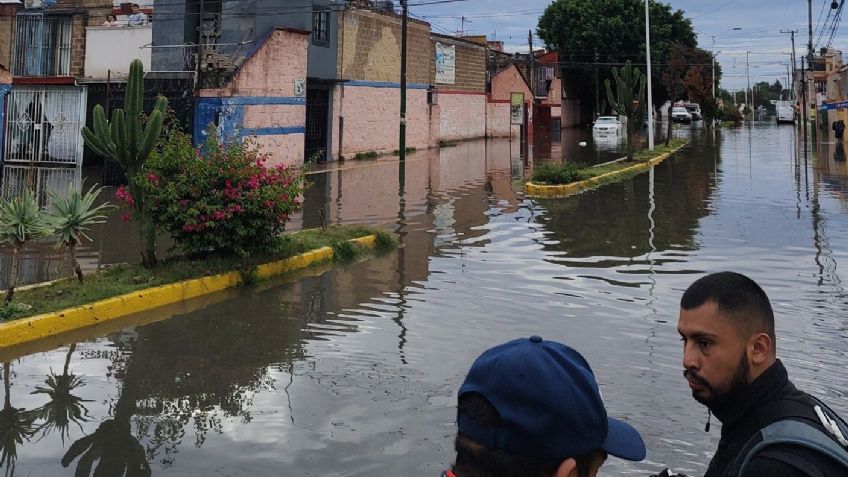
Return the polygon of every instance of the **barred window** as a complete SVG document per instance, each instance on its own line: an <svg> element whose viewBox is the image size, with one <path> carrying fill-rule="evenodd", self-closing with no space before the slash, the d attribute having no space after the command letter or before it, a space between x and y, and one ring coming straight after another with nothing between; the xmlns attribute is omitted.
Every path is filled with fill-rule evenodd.
<svg viewBox="0 0 848 477"><path fill-rule="evenodd" d="M312 43L316 45L321 46L329 46L329 26L330 12L329 8L323 6L313 5Z"/></svg>
<svg viewBox="0 0 848 477"><path fill-rule="evenodd" d="M71 17L51 17L40 14L20 13L15 18L15 33L12 64L12 73L17 76L32 76L36 77L55 76L66 76L70 74L71 30Z"/></svg>

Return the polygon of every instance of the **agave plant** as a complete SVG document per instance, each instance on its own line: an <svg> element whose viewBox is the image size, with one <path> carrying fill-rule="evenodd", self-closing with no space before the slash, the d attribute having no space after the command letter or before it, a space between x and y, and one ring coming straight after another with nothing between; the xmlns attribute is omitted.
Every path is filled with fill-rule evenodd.
<svg viewBox="0 0 848 477"><path fill-rule="evenodd" d="M5 395L4 404L0 412L0 467L5 467L5 475L10 476L14 474L15 463L17 458L17 450L18 446L29 440L35 434L36 430L34 423L37 418L37 413L13 407L11 403L10 392L11 385L10 383L11 367L10 363L3 363L3 378Z"/></svg>
<svg viewBox="0 0 848 477"><path fill-rule="evenodd" d="M35 195L31 190L25 190L23 194L10 200L0 200L0 242L10 242L13 247L13 253L9 281L9 285L5 301L8 305L12 300L17 279L19 253L28 241L44 237L52 233L51 227L46 223L42 214Z"/></svg>
<svg viewBox="0 0 848 477"><path fill-rule="evenodd" d="M81 284L83 280L83 274L76 256L76 247L86 241L93 240L86 234L92 225L104 223L106 218L104 211L114 207L107 202L96 206L94 204L101 193L102 189L95 184L86 192L76 189L72 184L69 188L67 195L63 196L52 190L49 190L52 206L51 211L46 214L45 221L52 229L57 238L57 245L64 248L72 263L76 276Z"/></svg>
<svg viewBox="0 0 848 477"><path fill-rule="evenodd" d="M62 375L57 375L51 372L45 381L45 386L37 386L33 394L45 394L50 398L49 402L40 408L34 410L43 422L37 429L44 437L54 430L58 431L63 443L70 432L70 424L74 423L82 430L82 423L88 421L88 411L83 403L88 401L72 394L75 389L84 385L84 381L76 375L69 373L69 365L71 357L76 348L76 344L72 344L67 354Z"/></svg>

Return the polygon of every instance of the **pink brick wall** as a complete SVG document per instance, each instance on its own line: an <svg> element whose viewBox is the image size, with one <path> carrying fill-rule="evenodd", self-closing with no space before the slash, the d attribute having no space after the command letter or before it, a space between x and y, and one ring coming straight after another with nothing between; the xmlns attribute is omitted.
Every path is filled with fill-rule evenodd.
<svg viewBox="0 0 848 477"><path fill-rule="evenodd" d="M390 153L398 148L400 89L364 86L345 86L344 109L345 118L342 156L349 158L360 152L374 151L380 153ZM427 91L422 89L410 89L407 93L407 146L421 149L432 147L430 108L427 104ZM333 127L334 133L338 134L338 108L334 110ZM338 156L337 141L334 141L333 150L334 156ZM337 89L335 96L341 95Z"/></svg>
<svg viewBox="0 0 848 477"><path fill-rule="evenodd" d="M295 80L302 80L305 84L307 72L308 35L301 33L279 29L274 31L256 53L245 62L233 78L224 88L199 90L198 97L238 97L263 98L271 101L275 98L295 98ZM255 104L228 106L229 107L243 108L243 121L240 128L250 129L296 127L303 127L305 123L305 104ZM304 134L300 133L252 136L247 138L261 147L264 152L270 155L269 164L302 164L304 159Z"/></svg>
<svg viewBox="0 0 848 477"><path fill-rule="evenodd" d="M268 155L268 165L274 165L283 164L299 166L303 164L304 134L286 134L284 135L273 135L249 136L244 139L260 147L261 151Z"/></svg>
<svg viewBox="0 0 848 477"><path fill-rule="evenodd" d="M488 136L493 137L505 137L509 136L511 131L514 137L518 137L520 128L517 126L510 128L510 105L507 103L487 103L487 118Z"/></svg>
<svg viewBox="0 0 848 477"><path fill-rule="evenodd" d="M525 100L532 101L533 97L531 92L518 69L513 65L497 73L492 80L492 85L491 98L494 100L509 100L511 92L520 92L524 93Z"/></svg>
<svg viewBox="0 0 848 477"><path fill-rule="evenodd" d="M441 93L438 97L440 117L439 139L448 141L481 137L486 136L486 106L487 100L485 95L475 94L447 94Z"/></svg>

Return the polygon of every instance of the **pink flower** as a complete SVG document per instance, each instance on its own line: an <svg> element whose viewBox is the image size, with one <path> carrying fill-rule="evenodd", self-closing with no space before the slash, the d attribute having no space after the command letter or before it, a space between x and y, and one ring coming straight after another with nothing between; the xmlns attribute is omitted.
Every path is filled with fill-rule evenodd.
<svg viewBox="0 0 848 477"><path fill-rule="evenodd" d="M249 178L247 182L248 187L252 190L256 189L260 186L260 182L258 177L254 175Z"/></svg>
<svg viewBox="0 0 848 477"><path fill-rule="evenodd" d="M182 228L183 232L185 232L190 233L195 231L196 230L196 226L193 224L185 224Z"/></svg>
<svg viewBox="0 0 848 477"><path fill-rule="evenodd" d="M237 204L233 204L229 206L228 205L227 211L231 213L238 213L243 212L243 209L241 205Z"/></svg>
<svg viewBox="0 0 848 477"><path fill-rule="evenodd" d="M191 202L192 201L185 199L181 199L183 200L178 201L179 206L182 207L187 207Z"/></svg>
<svg viewBox="0 0 848 477"><path fill-rule="evenodd" d="M226 213L222 211L218 210L219 211L215 211L213 215L213 219L216 221L221 221L226 219L227 217Z"/></svg>
<svg viewBox="0 0 848 477"><path fill-rule="evenodd" d="M264 203L265 207L270 209L271 208L274 206L274 202L271 200L266 200Z"/></svg>
<svg viewBox="0 0 848 477"><path fill-rule="evenodd" d="M116 198L121 201L125 202L128 206L134 206L134 200L125 186L121 185L116 191Z"/></svg>
<svg viewBox="0 0 848 477"><path fill-rule="evenodd" d="M158 185L160 177L157 174L150 172L147 177L149 181L155 185Z"/></svg>
<svg viewBox="0 0 848 477"><path fill-rule="evenodd" d="M123 215L122 213L121 219L123 222L128 223L132 220L132 215L130 211L126 211Z"/></svg>

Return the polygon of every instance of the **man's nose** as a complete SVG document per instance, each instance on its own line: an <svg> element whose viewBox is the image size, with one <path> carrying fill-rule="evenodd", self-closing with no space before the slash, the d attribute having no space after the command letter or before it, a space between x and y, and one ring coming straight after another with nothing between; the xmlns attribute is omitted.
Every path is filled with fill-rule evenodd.
<svg viewBox="0 0 848 477"><path fill-rule="evenodd" d="M684 343L683 361L683 365L684 369L699 369L699 356L695 347L690 343Z"/></svg>

